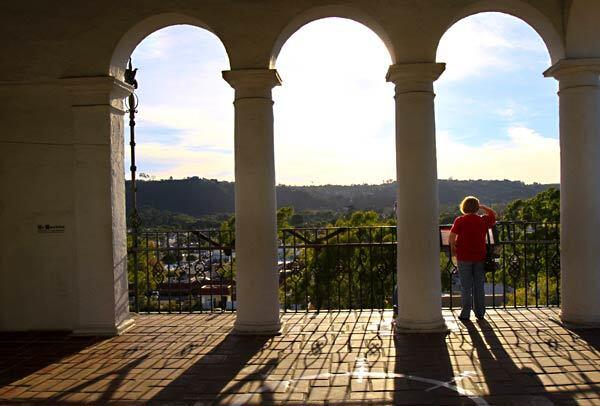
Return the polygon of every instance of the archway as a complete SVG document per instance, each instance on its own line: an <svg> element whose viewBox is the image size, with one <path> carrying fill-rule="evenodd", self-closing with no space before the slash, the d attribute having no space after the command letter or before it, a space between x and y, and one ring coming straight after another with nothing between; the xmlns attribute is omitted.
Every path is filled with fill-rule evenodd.
<svg viewBox="0 0 600 406"><path fill-rule="evenodd" d="M229 68L227 55L218 38L206 30L191 25L175 25L155 31L144 39L131 54L139 87L135 92L138 99L138 109L135 128L140 138L136 149L138 172L150 174L158 179L183 178L197 176L233 181L233 110L231 106L233 91L221 77L221 72Z"/></svg>
<svg viewBox="0 0 600 406"><path fill-rule="evenodd" d="M80 270L80 284L86 292L94 286L100 294L86 296L83 307L94 310L96 301L104 303L104 309L113 301L117 309L110 316L117 319L103 322L120 326L128 322L128 302L133 310L139 311L145 302L147 311L178 307L182 310L184 303L182 292L190 293L191 282L195 282L194 303L203 301L199 297L203 285L195 275L204 275L198 254L201 250L196 237L195 256L190 255L191 236L185 242L178 234L158 233L153 237L138 235L139 216L125 220L125 173L145 173L145 187L152 183L160 189L160 179L187 178L172 182L171 187L180 188L177 201L188 203L187 207L168 210L163 206L155 207L150 216L166 211L168 217L185 215L189 220L193 214L185 214L192 200L190 194L181 199L190 183L210 183L201 177L212 178L217 176L233 181L231 89L221 80L221 70L228 68L229 61L222 43L198 19L179 14L169 13L148 18L135 25L125 33L116 46L110 66L112 76L105 79L113 87L124 87L125 69L132 52L134 67L138 69L136 77L139 87L134 98L135 110L115 98L108 110L110 119L106 121L105 111L80 110L83 118L96 114L96 119L109 125L102 135L111 141L99 160L108 172L109 198L101 197L111 209L102 213L109 216L105 251L112 253L114 277L102 287L95 281L104 266L92 271ZM129 128L122 128L135 120L137 159L134 165L124 169L124 156L130 156L135 144L131 143ZM174 190L156 190L159 200L173 202ZM91 201L94 197L88 193L85 197L96 210L98 204ZM154 226L146 214L146 226ZM193 307L190 295L186 306ZM96 315L86 313L86 317L93 319ZM135 111L136 116L133 121L130 111ZM121 114L126 111L127 115L124 122ZM112 97L113 88L106 86ZM163 306L165 295L168 303ZM127 233L133 229L133 237Z"/></svg>
<svg viewBox="0 0 600 406"><path fill-rule="evenodd" d="M363 229L341 235L325 244L341 243L344 254L339 254L333 246L324 246L320 255L310 247L295 246L279 250L281 266L303 263L303 268L283 269L280 298L285 310L325 309L390 306L395 274L393 246L365 249L364 253L381 254L389 260L380 276L374 268L359 269L355 260L363 251L347 245L356 238L367 244L370 231L374 240L393 239L393 227L383 229L376 226L393 225L395 190L395 175L393 89L384 79L391 61L390 54L377 34L359 22L342 18L324 18L306 24L289 38L281 50L276 66L285 84L274 91L275 135L275 151L279 209L293 205L294 214L288 221L279 221L280 239L286 244L293 240L291 233L280 229L293 226L312 230L298 230L310 240L323 233L326 227L355 226ZM311 267L319 268L318 275L309 276ZM304 255L315 260L311 264L301 261ZM290 212L280 213L279 219L284 219ZM352 265L340 266L342 260Z"/></svg>
<svg viewBox="0 0 600 406"><path fill-rule="evenodd" d="M359 23L368 28L380 38L389 53L392 63L396 63L396 58L394 45L390 37L384 27L374 18L366 12L360 9L344 5L331 5L312 8L297 16L285 26L276 39L271 54L271 67L275 67L280 53L283 47L292 36L304 26L318 20L332 18L338 18L347 19Z"/></svg>
<svg viewBox="0 0 600 406"><path fill-rule="evenodd" d="M522 0L479 0L470 4L451 17L443 34L451 27L458 22L470 16L482 13L493 12L501 13L515 17L521 20L530 26L540 37L544 43L553 64L565 57L565 45L561 28L557 23L552 21L538 9L530 4Z"/></svg>
<svg viewBox="0 0 600 406"><path fill-rule="evenodd" d="M209 25L196 17L178 13L163 13L145 19L139 22L132 27L124 34L116 45L110 63L109 72L111 76L122 79L125 71L127 62L135 49L146 37L163 28L178 25L189 25L204 29L214 34L220 41L223 46L227 48L223 42Z"/></svg>
<svg viewBox="0 0 600 406"><path fill-rule="evenodd" d="M385 179L393 178L393 156L388 148L393 147L393 90L383 79L391 61L389 54L377 35L361 24L347 19L328 18L309 23L291 37L285 45L278 61L277 68L285 85L274 90L277 176L278 183L293 185L306 184L347 184L378 183ZM386 156L384 163L375 161L372 155L377 151ZM368 168L369 163L378 169ZM357 163L362 170L357 172Z"/></svg>
<svg viewBox="0 0 600 406"><path fill-rule="evenodd" d="M156 31L144 39L131 54L137 70L135 133L135 166L126 158L130 168L128 209L129 249L128 271L130 302L136 311L201 311L216 308L234 308L232 280L224 281L225 273L232 271L214 272L212 251L202 243L203 229L219 227L233 212L233 113L230 102L233 97L232 90L221 78L221 72L228 68L228 58L218 39L209 32L190 25L176 25ZM230 255L225 258L227 268L232 264ZM222 188L224 196L217 195ZM186 230L198 230L192 234Z"/></svg>
<svg viewBox="0 0 600 406"><path fill-rule="evenodd" d="M558 192L545 191L550 188L558 189L560 178L560 150L558 136L558 108L555 82L545 79L542 74L551 64L551 50L539 35L526 21L504 13L488 12L463 18L448 30L440 42L437 56L439 61L448 63L446 71L436 83L436 108L438 172L442 179L440 187L466 194L479 194L485 205L494 204L499 212L504 212L504 220L532 221L532 225L526 227L519 223L499 223L497 238L503 242L498 248L499 270L487 274L487 304L497 306L559 305L558 280ZM532 197L538 193L538 200L547 199L554 209L538 213L519 211L518 206L526 203L513 203L517 195ZM450 277L453 267L449 263L443 269L444 289L452 295L459 286ZM440 201L450 223L458 214L457 203L462 197L453 196L456 201ZM546 240L547 244L528 244L527 240Z"/></svg>

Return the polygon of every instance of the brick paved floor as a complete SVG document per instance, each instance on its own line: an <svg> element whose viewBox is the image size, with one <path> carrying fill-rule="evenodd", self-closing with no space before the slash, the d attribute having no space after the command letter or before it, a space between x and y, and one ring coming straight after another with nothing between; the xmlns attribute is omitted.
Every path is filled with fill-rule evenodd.
<svg viewBox="0 0 600 406"><path fill-rule="evenodd" d="M234 314L164 315L137 316L135 328L123 336L108 339L75 337L59 333L37 333L1 334L0 339L0 403L78 404L115 402L133 404L369 404L504 404L527 405L566 404L600 404L600 330L569 331L559 326L557 309L489 310L486 322L461 323L454 312L443 311L451 331L447 334L393 334L391 312L350 312L283 315L284 334L274 337L231 336Z"/></svg>

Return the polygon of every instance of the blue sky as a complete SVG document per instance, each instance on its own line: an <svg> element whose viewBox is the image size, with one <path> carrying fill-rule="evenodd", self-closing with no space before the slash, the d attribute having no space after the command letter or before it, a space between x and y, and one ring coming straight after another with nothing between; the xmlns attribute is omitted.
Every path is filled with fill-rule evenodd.
<svg viewBox="0 0 600 406"><path fill-rule="evenodd" d="M439 177L461 179L507 179L546 183L559 181L557 82L541 77L551 62L541 39L527 24L513 17L496 13L486 13L464 19L448 29L438 48L438 61L447 63L447 70L436 83L436 115ZM326 19L307 24L285 43L276 64L284 85L274 90L276 177L279 184L376 183L395 178L393 86L384 80L391 59L383 44L373 32L358 23L342 19ZM189 26L174 26L153 33L138 46L132 56L138 72L140 106L137 133L139 170L158 178L197 176L233 181L233 91L221 77L221 71L230 68L225 50L217 38L207 31Z"/></svg>

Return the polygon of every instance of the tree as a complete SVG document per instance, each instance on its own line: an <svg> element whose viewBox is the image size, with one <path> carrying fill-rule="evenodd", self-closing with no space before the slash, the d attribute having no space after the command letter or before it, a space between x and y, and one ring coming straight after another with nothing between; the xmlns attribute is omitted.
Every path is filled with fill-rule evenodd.
<svg viewBox="0 0 600 406"><path fill-rule="evenodd" d="M532 198L526 200L518 199L507 205L504 215L504 219L515 221L540 222L544 223L551 222L560 222L560 191L554 187L539 193Z"/></svg>
<svg viewBox="0 0 600 406"><path fill-rule="evenodd" d="M139 269L135 269L133 252L127 256L128 276L128 282L133 294L137 290L140 306L143 310L149 304L151 292L155 291L157 287L157 281L153 274L155 270L163 270L164 266L158 259L156 255L156 245L154 241L150 241L146 239L138 238L137 263ZM133 239L132 235L128 235L127 240L128 248L130 251L133 247ZM137 276L137 287L135 285ZM150 307L145 310L152 310Z"/></svg>
<svg viewBox="0 0 600 406"><path fill-rule="evenodd" d="M488 280L500 281L504 280L515 289L515 292L507 295L507 305L521 305L537 303L555 305L559 305L560 254L559 243L560 223L560 191L555 188L550 188L527 200L519 199L509 203L504 213L504 219L513 223L506 224L499 228L500 239L504 241L511 241L515 243L504 244L501 262L502 268L494 275L488 275Z"/></svg>
<svg viewBox="0 0 600 406"><path fill-rule="evenodd" d="M279 230L285 228L289 228L290 226L290 220L294 213L294 208L290 206L286 206L288 207L282 207L277 210L277 229Z"/></svg>

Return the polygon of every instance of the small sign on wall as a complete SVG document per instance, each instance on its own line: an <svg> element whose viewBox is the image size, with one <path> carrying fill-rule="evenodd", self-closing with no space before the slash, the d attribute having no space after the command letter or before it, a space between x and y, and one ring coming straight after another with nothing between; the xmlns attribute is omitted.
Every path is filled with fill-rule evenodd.
<svg viewBox="0 0 600 406"><path fill-rule="evenodd" d="M65 225L60 225L42 224L38 224L37 227L38 233L46 234L51 233L64 233L65 231Z"/></svg>

